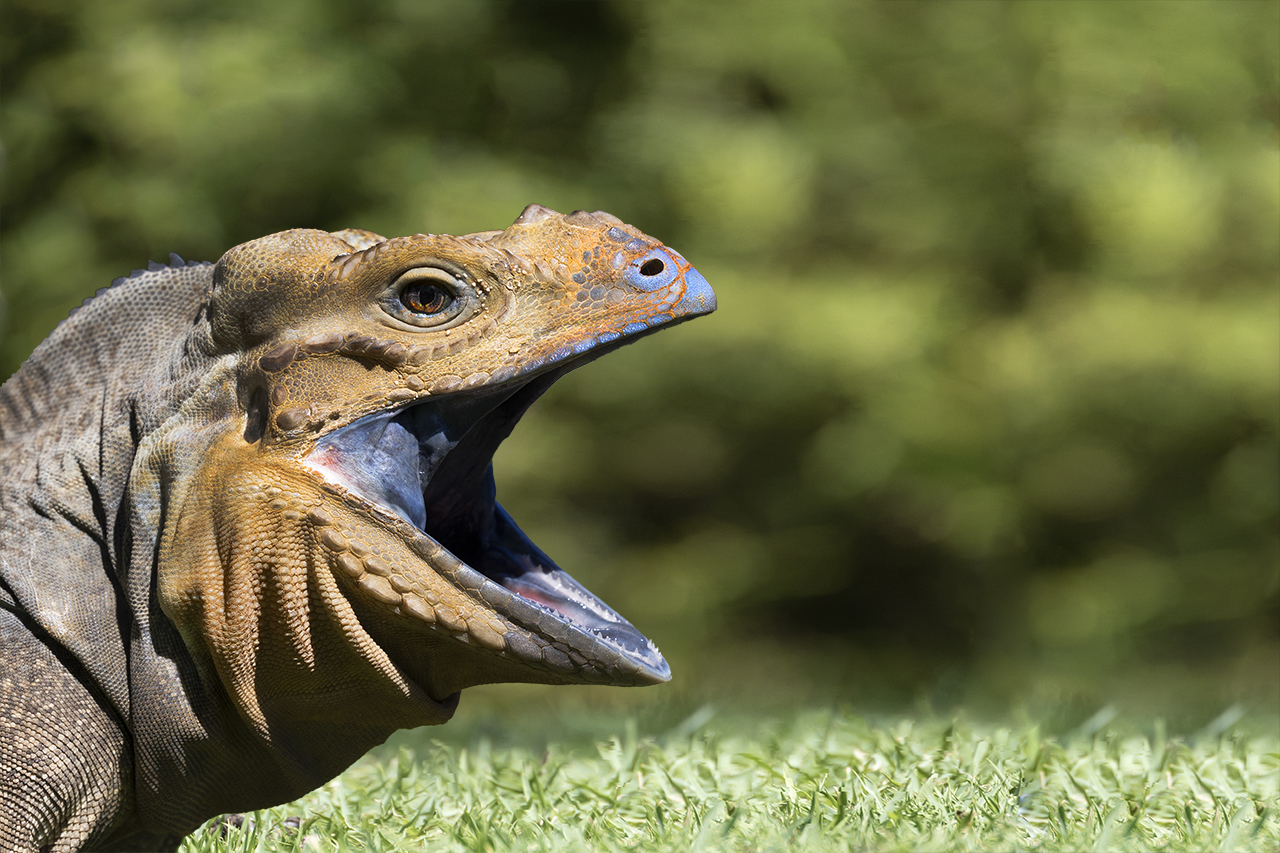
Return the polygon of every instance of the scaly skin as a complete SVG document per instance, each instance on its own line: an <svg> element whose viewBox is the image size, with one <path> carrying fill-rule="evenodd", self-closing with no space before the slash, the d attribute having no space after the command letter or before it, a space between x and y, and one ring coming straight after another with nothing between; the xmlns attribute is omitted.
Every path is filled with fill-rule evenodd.
<svg viewBox="0 0 1280 853"><path fill-rule="evenodd" d="M624 620L570 587L493 504L487 462L525 408L563 371L643 333L714 309L714 294L680 256L605 213L559 215L534 205L506 230L465 236L417 235L389 240L365 231L289 231L237 246L214 266L158 268L107 291L62 325L0 391L0 507L0 849L167 849L210 816L286 802L326 781L398 728L443 723L452 715L463 687L492 682L647 684L667 678L660 655L637 647ZM404 510L392 499L397 467L362 472L370 448L399 447L388 437L360 444L410 408L442 416L455 443ZM428 311L404 293L437 295L441 281L453 302L446 310ZM420 471L429 469L428 432L415 433ZM544 578L560 583L539 591L524 582ZM578 600L596 616L573 617Z"/></svg>

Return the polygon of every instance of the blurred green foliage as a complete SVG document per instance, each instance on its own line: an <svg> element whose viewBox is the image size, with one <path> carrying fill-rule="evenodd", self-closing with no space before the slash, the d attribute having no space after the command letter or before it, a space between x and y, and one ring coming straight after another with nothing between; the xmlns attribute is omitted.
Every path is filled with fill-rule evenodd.
<svg viewBox="0 0 1280 853"><path fill-rule="evenodd" d="M796 698L815 685L869 702L921 695L936 704L1009 696L1049 702L1136 695L1210 704L1236 698L1280 708L1280 2L1058 2L522 2L86 0L4 0L0 375L8 376L70 307L116 276L169 253L211 260L236 243L293 226L460 233L503 226L532 200L563 210L604 208L683 251L718 289L720 312L569 376L536 407L498 457L499 495L539 543L664 645L685 688Z"/></svg>

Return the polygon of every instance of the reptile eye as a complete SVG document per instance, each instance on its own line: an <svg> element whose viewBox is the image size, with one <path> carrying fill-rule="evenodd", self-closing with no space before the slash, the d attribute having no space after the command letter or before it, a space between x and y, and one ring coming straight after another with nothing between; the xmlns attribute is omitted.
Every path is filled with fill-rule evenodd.
<svg viewBox="0 0 1280 853"><path fill-rule="evenodd" d="M639 272L646 277L650 277L658 275L664 270L664 263L656 257L647 261L639 267Z"/></svg>
<svg viewBox="0 0 1280 853"><path fill-rule="evenodd" d="M399 321L415 327L435 329L465 321L479 304L475 290L464 278L437 267L419 267L406 271L388 286L381 299L382 309Z"/></svg>
<svg viewBox="0 0 1280 853"><path fill-rule="evenodd" d="M450 306L454 302L455 297L437 284L425 281L410 283L400 294L400 302L406 308L416 314L436 314Z"/></svg>

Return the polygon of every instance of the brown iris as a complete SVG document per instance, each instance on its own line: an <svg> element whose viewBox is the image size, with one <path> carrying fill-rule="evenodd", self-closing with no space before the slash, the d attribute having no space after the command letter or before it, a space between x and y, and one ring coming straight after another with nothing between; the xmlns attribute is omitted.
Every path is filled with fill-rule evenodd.
<svg viewBox="0 0 1280 853"><path fill-rule="evenodd" d="M403 306L413 313L426 315L434 314L446 309L453 303L454 297L450 292L438 285L428 281L420 281L409 284L400 294L400 300Z"/></svg>

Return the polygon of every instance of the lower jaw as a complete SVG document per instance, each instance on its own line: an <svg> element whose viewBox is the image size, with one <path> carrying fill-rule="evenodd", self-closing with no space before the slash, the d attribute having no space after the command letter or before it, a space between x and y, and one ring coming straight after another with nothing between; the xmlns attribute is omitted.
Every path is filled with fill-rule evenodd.
<svg viewBox="0 0 1280 853"><path fill-rule="evenodd" d="M426 693L434 703L451 716L459 701L461 691L467 688L491 683L525 683L558 684L580 683L568 673L563 674L527 665L517 659L493 653L447 633L422 624L406 624L407 620L390 613L377 612L377 608L362 603L355 608L362 627L403 674Z"/></svg>

